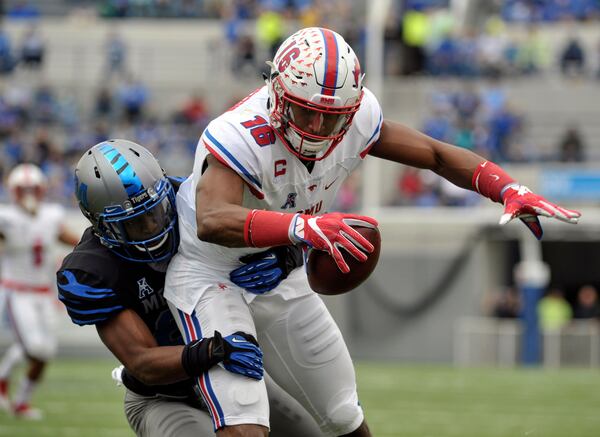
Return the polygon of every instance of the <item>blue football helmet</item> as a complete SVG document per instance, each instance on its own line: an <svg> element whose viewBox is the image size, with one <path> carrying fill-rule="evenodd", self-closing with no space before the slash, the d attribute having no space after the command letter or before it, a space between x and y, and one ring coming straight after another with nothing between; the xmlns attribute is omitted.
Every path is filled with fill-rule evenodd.
<svg viewBox="0 0 600 437"><path fill-rule="evenodd" d="M103 244L119 256L130 261L143 262L160 262L170 259L176 252L179 240L174 188L155 158L147 149L131 141L116 139L97 144L84 153L75 170L75 182L76 196L81 210L91 223L95 233Z"/></svg>

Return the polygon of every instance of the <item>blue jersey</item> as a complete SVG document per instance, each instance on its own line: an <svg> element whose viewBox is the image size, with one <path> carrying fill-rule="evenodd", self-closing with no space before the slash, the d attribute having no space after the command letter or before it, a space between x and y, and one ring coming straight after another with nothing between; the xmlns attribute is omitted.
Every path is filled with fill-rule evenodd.
<svg viewBox="0 0 600 437"><path fill-rule="evenodd" d="M130 309L136 312L149 328L159 345L184 345L183 340L163 296L165 272L155 270L145 263L138 263L122 259L103 246L90 227L84 233L80 243L76 247L64 260L57 274L57 283L60 299L66 307L73 322L79 325L93 325L104 322L125 309Z"/></svg>
<svg viewBox="0 0 600 437"><path fill-rule="evenodd" d="M78 325L96 325L105 322L125 309L133 310L143 320L160 346L185 345L163 295L166 272L153 269L149 264L125 260L103 246L91 227L86 229L80 242L70 254L66 256L57 274L57 286L60 300L66 307L71 320ZM129 374L124 384L131 390L142 395L150 395L159 394L198 402L198 396L194 393L192 379L173 384L161 386L147 386Z"/></svg>

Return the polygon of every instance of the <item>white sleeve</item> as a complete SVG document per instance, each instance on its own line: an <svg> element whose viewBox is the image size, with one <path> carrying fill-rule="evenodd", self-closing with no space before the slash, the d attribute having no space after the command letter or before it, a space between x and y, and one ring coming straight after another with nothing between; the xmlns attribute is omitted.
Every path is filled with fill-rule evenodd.
<svg viewBox="0 0 600 437"><path fill-rule="evenodd" d="M364 93L360 108L356 115L356 119L355 121L360 132L366 139L365 143L360 153L360 157L364 159L373 145L379 138L381 127L383 120L383 115L381 107L377 99L373 93L365 87L364 89Z"/></svg>
<svg viewBox="0 0 600 437"><path fill-rule="evenodd" d="M211 154L224 165L236 172L244 181L248 186L251 192L260 199L264 198L261 179L260 162L251 144L249 144L243 133L232 123L226 120L220 119L216 119L206 128L200 140L196 154L194 169L194 178L199 180L199 173L201 173L201 167L208 154Z"/></svg>
<svg viewBox="0 0 600 437"><path fill-rule="evenodd" d="M4 234L6 236L10 231L10 225L11 223L9 211L7 206L3 204L0 204L0 233Z"/></svg>

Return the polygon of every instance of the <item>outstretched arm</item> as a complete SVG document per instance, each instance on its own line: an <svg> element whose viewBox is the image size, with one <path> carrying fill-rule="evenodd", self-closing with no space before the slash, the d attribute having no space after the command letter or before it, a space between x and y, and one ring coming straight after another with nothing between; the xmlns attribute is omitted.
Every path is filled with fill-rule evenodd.
<svg viewBox="0 0 600 437"><path fill-rule="evenodd" d="M460 187L473 190L472 177L478 165L486 160L482 157L470 151L439 141L411 128L389 120L384 120L379 139L373 146L369 154L380 158L419 168L431 170Z"/></svg>
<svg viewBox="0 0 600 437"><path fill-rule="evenodd" d="M80 240L80 235L73 230L63 225L60 229L58 236L59 241L63 243L68 245L73 246L77 245Z"/></svg>
<svg viewBox="0 0 600 437"><path fill-rule="evenodd" d="M539 240L543 234L538 216L552 217L570 223L577 223L580 212L566 209L552 203L519 184L506 173L503 169L472 152L434 139L415 130L394 122L385 120L382 125L380 137L369 152L373 156L420 168L429 169L459 186L463 188L474 190L496 202L503 203L505 208L499 224L504 224L517 217L523 221Z"/></svg>

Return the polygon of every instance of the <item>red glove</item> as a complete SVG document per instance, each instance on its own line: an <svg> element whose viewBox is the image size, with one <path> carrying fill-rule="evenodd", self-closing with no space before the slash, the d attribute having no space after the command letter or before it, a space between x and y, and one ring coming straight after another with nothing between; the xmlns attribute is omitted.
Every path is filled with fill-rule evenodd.
<svg viewBox="0 0 600 437"><path fill-rule="evenodd" d="M339 213L330 213L319 216L313 216L302 214L296 214L290 225L289 232L290 240L295 243L303 243L315 249L326 251L332 256L338 267L343 273L348 273L350 270L339 249L343 248L356 259L362 262L367 261L367 255L363 252L372 253L374 249L373 245L354 229L350 226L361 226L375 228L378 224L376 220L370 217Z"/></svg>
<svg viewBox="0 0 600 437"><path fill-rule="evenodd" d="M502 189L502 199L505 206L504 213L501 217L499 223L502 225L507 223L516 217L520 218L527 227L531 230L538 240L542 238L543 232L538 216L551 217L569 223L576 224L581 215L578 211L566 209L550 202L541 196L533 193L526 187L513 182Z"/></svg>
<svg viewBox="0 0 600 437"><path fill-rule="evenodd" d="M486 161L479 165L473 175L472 183L476 191L496 202L502 202L506 207L499 223L503 225L516 217L520 218L538 239L542 238L543 233L538 216L552 217L568 223L576 224L581 214L577 211L565 209L548 201L543 197L533 193L526 187L517 183L501 168L492 162Z"/></svg>

